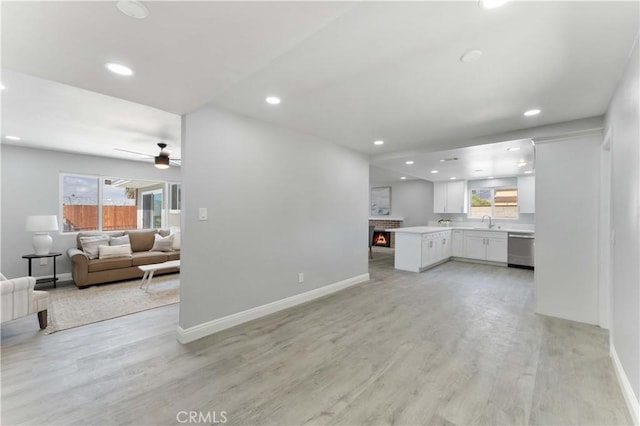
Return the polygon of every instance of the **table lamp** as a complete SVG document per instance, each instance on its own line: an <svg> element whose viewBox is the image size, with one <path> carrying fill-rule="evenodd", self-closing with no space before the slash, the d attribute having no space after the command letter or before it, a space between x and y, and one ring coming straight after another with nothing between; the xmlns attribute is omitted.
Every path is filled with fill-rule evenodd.
<svg viewBox="0 0 640 426"><path fill-rule="evenodd" d="M44 255L49 253L53 241L49 233L49 232L58 230L58 223L56 215L39 215L35 216L28 216L26 222L25 230L28 232L33 232L35 233L33 237L32 244L36 255Z"/></svg>

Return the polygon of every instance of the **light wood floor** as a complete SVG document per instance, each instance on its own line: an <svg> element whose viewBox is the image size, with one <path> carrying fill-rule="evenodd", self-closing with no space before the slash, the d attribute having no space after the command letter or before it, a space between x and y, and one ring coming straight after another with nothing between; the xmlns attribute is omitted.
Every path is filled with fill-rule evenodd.
<svg viewBox="0 0 640 426"><path fill-rule="evenodd" d="M177 424L176 413L183 411L226 412L227 424L445 424L631 424L608 355L608 333L596 327L533 314L532 271L456 262L450 262L420 274L394 271L392 257L377 252L370 264L372 280L317 301L252 322L184 346L174 339L179 306L173 305L46 336L39 332L35 316L2 325L2 424Z"/></svg>

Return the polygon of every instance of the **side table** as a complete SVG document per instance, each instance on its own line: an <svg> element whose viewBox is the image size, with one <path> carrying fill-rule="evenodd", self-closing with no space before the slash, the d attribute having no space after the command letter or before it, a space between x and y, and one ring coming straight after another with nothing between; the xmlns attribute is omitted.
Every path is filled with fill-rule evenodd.
<svg viewBox="0 0 640 426"><path fill-rule="evenodd" d="M37 279L35 285L53 282L53 287L56 288L56 284L58 279L56 269L56 258L62 255L62 253L57 253L55 252L42 255L32 254L24 255L21 257L28 260L28 275L32 277L32 263L31 263L33 259L48 258L53 258L53 277Z"/></svg>

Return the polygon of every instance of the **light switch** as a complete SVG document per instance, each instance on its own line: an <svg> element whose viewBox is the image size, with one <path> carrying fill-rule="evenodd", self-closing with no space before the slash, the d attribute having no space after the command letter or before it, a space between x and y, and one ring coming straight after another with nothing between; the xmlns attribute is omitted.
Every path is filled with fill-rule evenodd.
<svg viewBox="0 0 640 426"><path fill-rule="evenodd" d="M208 209L206 208L199 208L199 219L200 221L204 221L208 220Z"/></svg>

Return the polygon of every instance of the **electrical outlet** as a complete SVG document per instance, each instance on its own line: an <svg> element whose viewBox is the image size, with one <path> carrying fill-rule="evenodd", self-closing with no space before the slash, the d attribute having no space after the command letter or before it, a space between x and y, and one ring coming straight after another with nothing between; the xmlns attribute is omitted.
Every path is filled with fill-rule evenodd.
<svg viewBox="0 0 640 426"><path fill-rule="evenodd" d="M48 264L48 258L40 258L40 265L43 266Z"/></svg>
<svg viewBox="0 0 640 426"><path fill-rule="evenodd" d="M299 283L303 283L304 281L304 272L303 274L302 272L298 274L298 279Z"/></svg>

